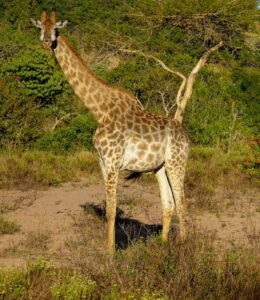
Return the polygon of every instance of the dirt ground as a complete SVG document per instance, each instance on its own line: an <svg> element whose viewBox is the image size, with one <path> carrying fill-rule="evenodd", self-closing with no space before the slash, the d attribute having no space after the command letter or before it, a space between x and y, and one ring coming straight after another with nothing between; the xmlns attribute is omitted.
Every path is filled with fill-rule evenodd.
<svg viewBox="0 0 260 300"><path fill-rule="evenodd" d="M28 260L38 257L43 257L63 264L82 260L83 255L90 260L105 251L105 226L103 205L105 197L103 184L94 184L86 186L83 179L81 182L65 184L59 187L40 190L19 191L15 190L0 190L0 209L5 219L16 222L21 228L17 233L0 235L0 267L23 266ZM218 188L214 198L220 204L214 209L207 210L196 206L197 199L187 198L188 226L196 226L199 230L212 234L216 241L216 245L223 245L227 247L231 245L259 245L260 237L260 192L255 188L238 188L231 191L226 188ZM118 205L119 211L117 221L117 243L119 248L126 248L129 241L142 237L146 238L150 233L158 233L161 228L161 205L158 188L156 182L141 182L127 183L120 181L118 192ZM173 225L178 226L175 220Z"/></svg>

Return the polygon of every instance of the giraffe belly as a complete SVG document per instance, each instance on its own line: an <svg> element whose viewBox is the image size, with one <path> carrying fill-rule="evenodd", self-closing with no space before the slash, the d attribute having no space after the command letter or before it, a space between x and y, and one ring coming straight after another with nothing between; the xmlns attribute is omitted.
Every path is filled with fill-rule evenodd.
<svg viewBox="0 0 260 300"><path fill-rule="evenodd" d="M128 144L126 148L124 153L122 167L121 165L121 170L126 170L140 172L150 171L153 170L157 168L164 163L165 146L163 144L159 145L157 149L153 150L152 151L153 146L145 145L142 150L142 145L141 143L141 148L134 145Z"/></svg>

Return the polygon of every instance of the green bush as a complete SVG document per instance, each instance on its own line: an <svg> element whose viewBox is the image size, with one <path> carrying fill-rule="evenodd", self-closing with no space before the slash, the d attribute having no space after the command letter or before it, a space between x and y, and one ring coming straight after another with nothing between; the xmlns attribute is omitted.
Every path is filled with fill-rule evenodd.
<svg viewBox="0 0 260 300"><path fill-rule="evenodd" d="M46 104L50 102L57 95L63 92L63 90L67 88L68 84L61 70L57 69L55 61L49 53L39 48L39 45L35 46L31 46L24 50L20 52L19 57L15 57L9 60L2 66L4 70L4 75L10 75L14 74L18 77L21 84L24 89L27 96L38 98Z"/></svg>
<svg viewBox="0 0 260 300"><path fill-rule="evenodd" d="M97 124L92 116L88 113L89 114L80 115L72 119L69 124L57 129L38 140L35 147L40 150L46 150L51 151L57 153L62 153L66 151L74 151L80 149L90 150L93 149L93 145L92 141L94 132L97 126Z"/></svg>
<svg viewBox="0 0 260 300"><path fill-rule="evenodd" d="M23 272L18 270L17 271L14 270L10 271L0 272L0 297L3 299L23 299L24 296L26 291L27 286L27 282L26 277L25 277Z"/></svg>
<svg viewBox="0 0 260 300"><path fill-rule="evenodd" d="M92 297L92 293L96 286L96 283L92 280L89 279L85 276L81 276L77 274L75 274L72 276L62 276L60 273L58 277L59 278L51 288L51 293L54 299L74 300L87 299L93 299Z"/></svg>
<svg viewBox="0 0 260 300"><path fill-rule="evenodd" d="M231 90L234 98L241 103L243 103L243 109L245 114L244 121L245 124L254 131L257 132L257 128L259 125L260 113L259 88L260 84L259 79L259 74L257 69L251 66L252 67L239 67L235 68L232 77L234 83L234 87L237 87Z"/></svg>
<svg viewBox="0 0 260 300"><path fill-rule="evenodd" d="M6 145L16 145L14 146L28 145L32 143L37 140L42 133L41 126L45 114L40 111L40 107L35 103L33 98L25 96L24 92L21 88L18 83L11 78L10 78L0 80L0 116L1 114L0 123L0 147L4 147Z"/></svg>

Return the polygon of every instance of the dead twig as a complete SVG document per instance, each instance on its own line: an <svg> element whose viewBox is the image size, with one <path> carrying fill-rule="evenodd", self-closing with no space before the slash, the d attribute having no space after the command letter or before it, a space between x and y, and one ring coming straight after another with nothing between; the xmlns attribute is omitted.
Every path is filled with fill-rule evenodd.
<svg viewBox="0 0 260 300"><path fill-rule="evenodd" d="M216 51L221 47L223 46L223 41L221 41L221 42L208 50L200 59L196 65L192 70L187 80L186 86L185 87L185 91L181 101L177 104L177 110L176 110L174 118L178 120L180 122L182 122L183 116L184 111L188 101L191 97L193 90L194 83L198 73L205 64L207 61L210 54Z"/></svg>
<svg viewBox="0 0 260 300"><path fill-rule="evenodd" d="M53 126L51 128L52 131L55 130L55 129L61 122L70 117L73 116L77 115L77 113L69 113L67 114L62 117L58 119L56 116L55 121L55 122Z"/></svg>
<svg viewBox="0 0 260 300"><path fill-rule="evenodd" d="M151 59L158 63L163 69L181 78L182 82L176 96L175 100L177 105L177 109L174 118L182 123L183 118L183 114L188 101L191 97L193 90L194 83L197 75L201 69L207 61L210 54L216 51L223 46L223 41L222 41L216 45L208 50L200 59L187 78L186 79L185 75L178 71L168 67L163 61L154 56L150 54L146 54L140 50L134 50L122 48L119 48L118 51L121 52L133 54L138 54L148 59ZM167 106L165 100L164 95L161 91L160 93L164 109L167 117L170 112ZM174 106L172 104L172 109Z"/></svg>

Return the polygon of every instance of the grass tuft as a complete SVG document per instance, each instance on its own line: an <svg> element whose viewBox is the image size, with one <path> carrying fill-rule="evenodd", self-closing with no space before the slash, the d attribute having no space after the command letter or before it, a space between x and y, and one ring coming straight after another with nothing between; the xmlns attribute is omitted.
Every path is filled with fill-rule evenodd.
<svg viewBox="0 0 260 300"><path fill-rule="evenodd" d="M35 232L32 231L27 233L25 242L25 246L30 249L41 250L43 251L48 249L48 243L50 239L50 233L48 232L37 231Z"/></svg>
<svg viewBox="0 0 260 300"><path fill-rule="evenodd" d="M20 227L16 222L7 220L2 216L0 214L0 235L7 234L12 234L18 231L19 231Z"/></svg>

